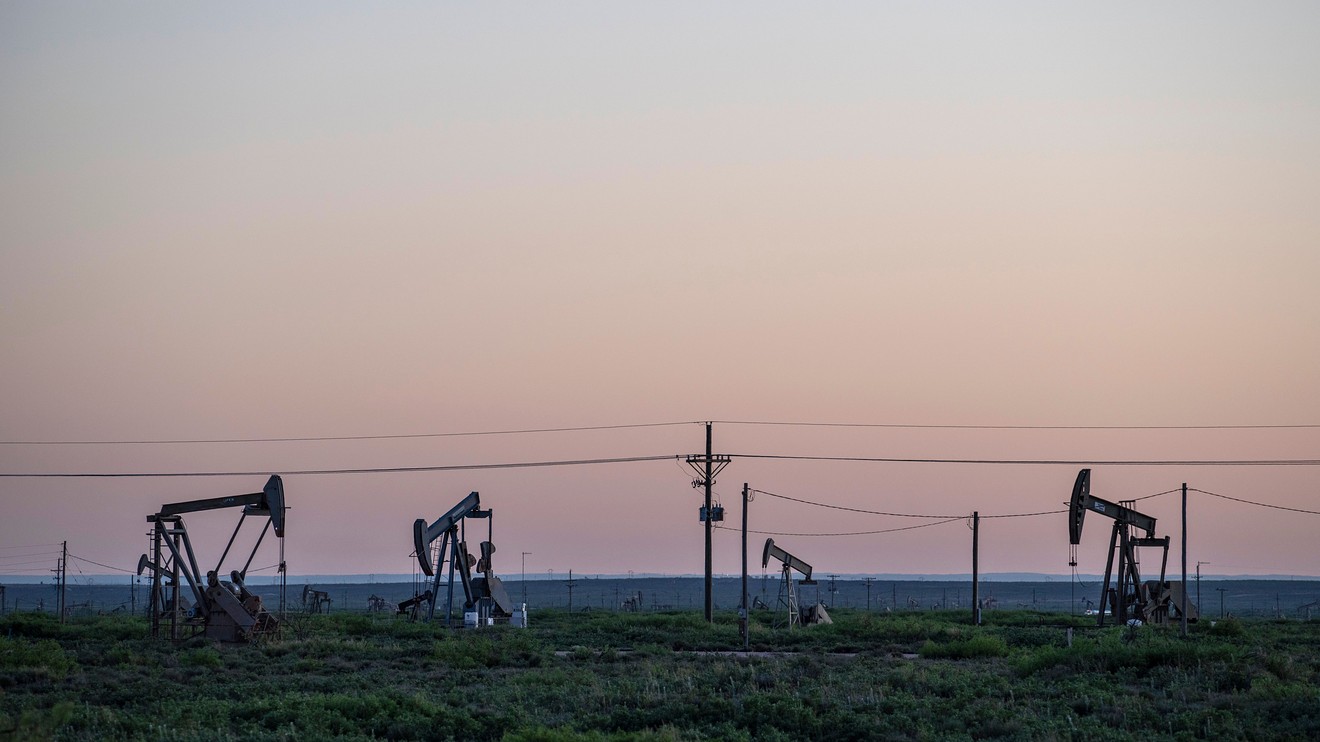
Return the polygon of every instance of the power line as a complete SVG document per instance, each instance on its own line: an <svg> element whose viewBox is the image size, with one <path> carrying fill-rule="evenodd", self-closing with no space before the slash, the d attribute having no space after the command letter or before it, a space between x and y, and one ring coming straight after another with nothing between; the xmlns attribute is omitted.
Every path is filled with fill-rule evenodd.
<svg viewBox="0 0 1320 742"><path fill-rule="evenodd" d="M729 455L734 458L780 460L891 463L967 464L994 465L1033 465L1106 466L1320 466L1320 459L1231 460L1227 459L1175 460L1117 460L1047 459L969 459L947 458L914 458L771 454L734 453Z"/></svg>
<svg viewBox="0 0 1320 742"><path fill-rule="evenodd" d="M1068 509L1061 509L1057 510L1020 513L1000 514L996 515L992 514L988 515L983 514L979 515L979 519L1006 518L1031 517L1068 513Z"/></svg>
<svg viewBox="0 0 1320 742"><path fill-rule="evenodd" d="M304 436L249 438L179 439L71 440L22 440L0 441L0 445L26 445L43 446L66 445L158 445L181 444L223 444L248 443L350 441L440 438L593 431L663 427L697 424L693 421L675 421L671 422L544 428L402 434L336 436Z"/></svg>
<svg viewBox="0 0 1320 742"><path fill-rule="evenodd" d="M5 569L13 568L13 566L22 566L32 564L50 564L49 558L38 558L38 560L28 561L14 561L4 562L3 567Z"/></svg>
<svg viewBox="0 0 1320 742"><path fill-rule="evenodd" d="M60 543L55 543L51 544L16 545L0 546L0 549L30 549L34 548L59 547Z"/></svg>
<svg viewBox="0 0 1320 742"><path fill-rule="evenodd" d="M135 571L123 569L84 558L69 554L70 558L82 562L91 564L108 569L133 575L137 574Z"/></svg>
<svg viewBox="0 0 1320 742"><path fill-rule="evenodd" d="M907 429L1001 430L1241 430L1264 429L1320 429L1320 424L1259 424L1217 425L1011 425L873 423L841 423L835 422L716 420L712 424L759 426L858 428Z"/></svg>
<svg viewBox="0 0 1320 742"><path fill-rule="evenodd" d="M958 516L934 522L882 530L853 532L819 533L805 533L777 532L754 530L748 529L748 533L762 535L804 537L834 537L872 535L892 533L920 529L963 520L971 516ZM720 528L720 530L732 533L740 533L739 529Z"/></svg>
<svg viewBox="0 0 1320 742"><path fill-rule="evenodd" d="M750 489L751 492L777 498L825 508L860 513L894 517L917 518L923 519L940 518L946 519L968 517L963 515L941 514L920 514L877 511L830 504L803 499L775 493L758 489Z"/></svg>
<svg viewBox="0 0 1320 742"><path fill-rule="evenodd" d="M958 519L969 517L969 515L958 515L946 514L942 515L887 512L863 509L825 503L798 498L752 488L752 492L769 496L824 508L867 514L895 517L920 518L935 518ZM1067 509L1019 513L991 514L983 514L978 517L983 519L1001 518L1033 517L1066 513ZM1181 490L1175 489L1131 499L1139 501L1173 493Z"/></svg>
<svg viewBox="0 0 1320 742"><path fill-rule="evenodd" d="M911 463L1052 466L1057 465L1082 466L1320 466L1320 459L1228 460L1090 460L909 458L738 453L727 455L733 458L781 460L883 463ZM404 473L532 468L627 463L683 459L682 453L661 455L585 459L445 465L289 470L280 473L284 475L322 475ZM255 476L270 474L268 470L258 471L161 472L82 472L0 473L0 478L173 478Z"/></svg>
<svg viewBox="0 0 1320 742"><path fill-rule="evenodd" d="M1179 492L1181 491L1181 488L1177 488L1156 493L1134 498L1122 498L1134 502L1141 501Z"/></svg>
<svg viewBox="0 0 1320 742"><path fill-rule="evenodd" d="M630 463L676 459L680 455L654 455L646 456L524 462L517 462L399 467L322 469L293 470L279 472L284 476L435 472L530 468ZM271 471L236 471L222 472L212 471L208 472L132 472L110 473L0 473L0 478L179 478L203 477L266 476Z"/></svg>
<svg viewBox="0 0 1320 742"><path fill-rule="evenodd" d="M705 421L668 421L662 422L590 426L572 426L494 430L364 435L154 439L42 440L0 440L0 445L54 446L59 445L150 445L360 441L441 438L596 431L664 427L704 424ZM750 420L712 420L713 424L755 426L899 429L966 430L1240 430L1319 429L1320 424L1236 424L1214 425L1039 425L868 423Z"/></svg>
<svg viewBox="0 0 1320 742"><path fill-rule="evenodd" d="M1227 500L1268 508L1286 511L1308 514L1320 515L1320 511L1309 510L1276 505L1248 500L1193 488L1189 488L1189 491L1196 492Z"/></svg>

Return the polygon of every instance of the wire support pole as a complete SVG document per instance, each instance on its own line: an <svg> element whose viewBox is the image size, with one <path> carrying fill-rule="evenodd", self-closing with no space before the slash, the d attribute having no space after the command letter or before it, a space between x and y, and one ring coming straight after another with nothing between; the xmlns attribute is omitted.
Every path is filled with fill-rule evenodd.
<svg viewBox="0 0 1320 742"><path fill-rule="evenodd" d="M712 549L713 520L712 493L713 484L712 463L712 424L708 421L705 426L705 459L704 482L704 496L706 512L704 542L704 619L709 623L713 621L713 572Z"/></svg>
<svg viewBox="0 0 1320 742"><path fill-rule="evenodd" d="M61 547L61 554L58 572L59 584L59 596L58 600L59 612L59 623L65 623L66 605L67 569L68 559L67 540L62 542Z"/></svg>
<svg viewBox="0 0 1320 742"><path fill-rule="evenodd" d="M749 650L750 616L748 601L748 569L747 546L748 504L751 498L751 492L748 483L744 483L742 491L742 526L741 559L741 596L739 616L743 639L743 648L745 652Z"/></svg>
<svg viewBox="0 0 1320 742"><path fill-rule="evenodd" d="M979 512L974 511L972 515L972 590L973 624L977 626L981 625L981 609L979 599Z"/></svg>
<svg viewBox="0 0 1320 742"><path fill-rule="evenodd" d="M693 481L693 488L704 488L704 506L701 511L701 518L705 525L704 552L704 618L709 623L713 622L713 572L712 549L714 520L722 519L722 508L717 510L713 506L713 486L717 475L727 466L731 459L728 455L713 455L713 444L712 423L705 424L705 453L686 456L685 462L697 473L699 478Z"/></svg>
<svg viewBox="0 0 1320 742"><path fill-rule="evenodd" d="M1184 481L1181 488L1181 515L1182 533L1181 556L1182 582L1180 593L1180 633L1183 638L1188 637L1187 588L1188 579L1187 568L1187 554L1188 508L1187 497L1188 487Z"/></svg>

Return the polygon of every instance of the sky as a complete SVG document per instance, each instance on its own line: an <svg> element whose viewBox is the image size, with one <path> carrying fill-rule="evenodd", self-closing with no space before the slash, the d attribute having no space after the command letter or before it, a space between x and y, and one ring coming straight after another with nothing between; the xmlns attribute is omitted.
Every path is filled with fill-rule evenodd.
<svg viewBox="0 0 1320 742"><path fill-rule="evenodd" d="M1066 5L1051 3L356 3L224 4L9 2L0 9L0 473L252 472L246 476L193 478L0 478L0 573L45 573L52 545L67 540L77 569L132 569L146 544L147 516L164 503L259 491L268 473L283 473L290 507L285 553L291 574L409 573L413 520L433 520L473 490L493 509L499 573L701 573L704 536L684 456L704 451L704 420L1024 426L1320 425L1320 45L1320 6L1307 2ZM737 573L742 487L859 510L958 517L1061 510L1082 461L1320 458L1320 428L1060 430L765 426L715 423L714 452L735 455L714 488L729 518L715 534L715 572ZM1210 574L1320 574L1316 516L1190 494L1188 556ZM1288 508L1318 511L1317 466L1093 466L1093 494L1115 501L1189 487ZM774 538L823 573L970 571L971 533L964 518L905 532ZM1061 514L981 521L981 570L1069 573L1066 520ZM781 534L855 533L938 522L819 507L761 494L750 504L750 529ZM678 425L565 432L344 441L35 445L30 442L252 439L492 431L667 423ZM337 475L286 474L305 470L458 465L664 455L668 460L567 467ZM747 454L1072 461L1057 465L932 464L758 459ZM186 519L204 562L215 559L238 518L223 510ZM1109 525L1088 520L1077 569L1102 572ZM1141 501L1165 533L1181 543L1178 494ZM765 534L750 535L754 573ZM267 543L253 568L279 560Z"/></svg>

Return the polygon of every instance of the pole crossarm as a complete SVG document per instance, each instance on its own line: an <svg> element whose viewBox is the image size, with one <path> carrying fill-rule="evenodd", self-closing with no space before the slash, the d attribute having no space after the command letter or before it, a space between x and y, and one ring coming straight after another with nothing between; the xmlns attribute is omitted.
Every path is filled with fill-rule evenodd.
<svg viewBox="0 0 1320 742"><path fill-rule="evenodd" d="M703 454L692 454L686 456L685 461L696 473L699 479L694 481L694 488L699 488L706 485L706 474L707 456ZM714 454L710 456L710 485L714 485L716 477L728 466L732 459L729 455Z"/></svg>

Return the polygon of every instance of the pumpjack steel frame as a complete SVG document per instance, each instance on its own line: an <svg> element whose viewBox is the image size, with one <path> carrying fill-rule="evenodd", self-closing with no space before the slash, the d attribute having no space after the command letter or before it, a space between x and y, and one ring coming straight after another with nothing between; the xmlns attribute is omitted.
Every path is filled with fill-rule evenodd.
<svg viewBox="0 0 1320 742"><path fill-rule="evenodd" d="M153 525L151 555L141 555L137 573L151 572L151 636L158 639L165 627L171 639L182 640L185 627L189 637L200 634L222 641L245 641L278 630L279 621L265 609L260 599L248 589L244 581L248 570L267 533L273 529L280 543L278 570L281 577L281 611L285 595L284 535L286 510L282 479L272 474L261 492L167 504L146 520ZM202 574L182 515L188 513L232 508L243 508L238 523L214 569ZM265 517L265 524L242 569L230 571L228 583L220 579L220 570L248 516ZM189 604L183 594L185 583L192 598Z"/></svg>
<svg viewBox="0 0 1320 742"><path fill-rule="evenodd" d="M771 557L781 562L782 588L785 594L781 595L780 602L787 609L789 629L802 623L802 616L792 576L793 571L799 572L804 578L797 584L806 585L814 585L818 583L812 579L812 566L776 545L772 538L767 538L763 548L763 568L767 568Z"/></svg>
<svg viewBox="0 0 1320 742"><path fill-rule="evenodd" d="M417 519L413 526L413 538L416 557L423 574L434 578L431 589L414 600L427 602L426 621L433 620L445 564L448 563L446 625L453 627L454 577L459 576L465 599L465 606L477 609L479 621L495 618L506 618L513 614L512 603L499 578L494 575L492 562L495 549L493 542L493 509L481 509L479 492L473 491L429 526L425 519ZM488 527L487 539L480 544L481 559L477 560L468 552L466 542L466 523L467 519L486 519ZM475 578L471 574L474 566L483 576ZM433 548L437 559L432 559ZM422 597L429 594L429 601ZM433 546L439 540L438 549Z"/></svg>
<svg viewBox="0 0 1320 742"><path fill-rule="evenodd" d="M1076 548L1080 543L1083 524L1088 511L1114 519L1096 623L1103 628L1107 609L1121 626L1133 619L1154 623L1163 623L1171 610L1181 608L1170 597L1185 589L1181 582L1174 584L1166 580L1170 537L1155 537L1156 519L1125 504L1111 502L1090 493L1090 468L1080 470L1073 486L1069 507L1070 564L1076 566ZM1138 548L1155 547L1161 550L1159 582L1142 582ZM1189 618L1195 621L1195 607L1188 603Z"/></svg>

